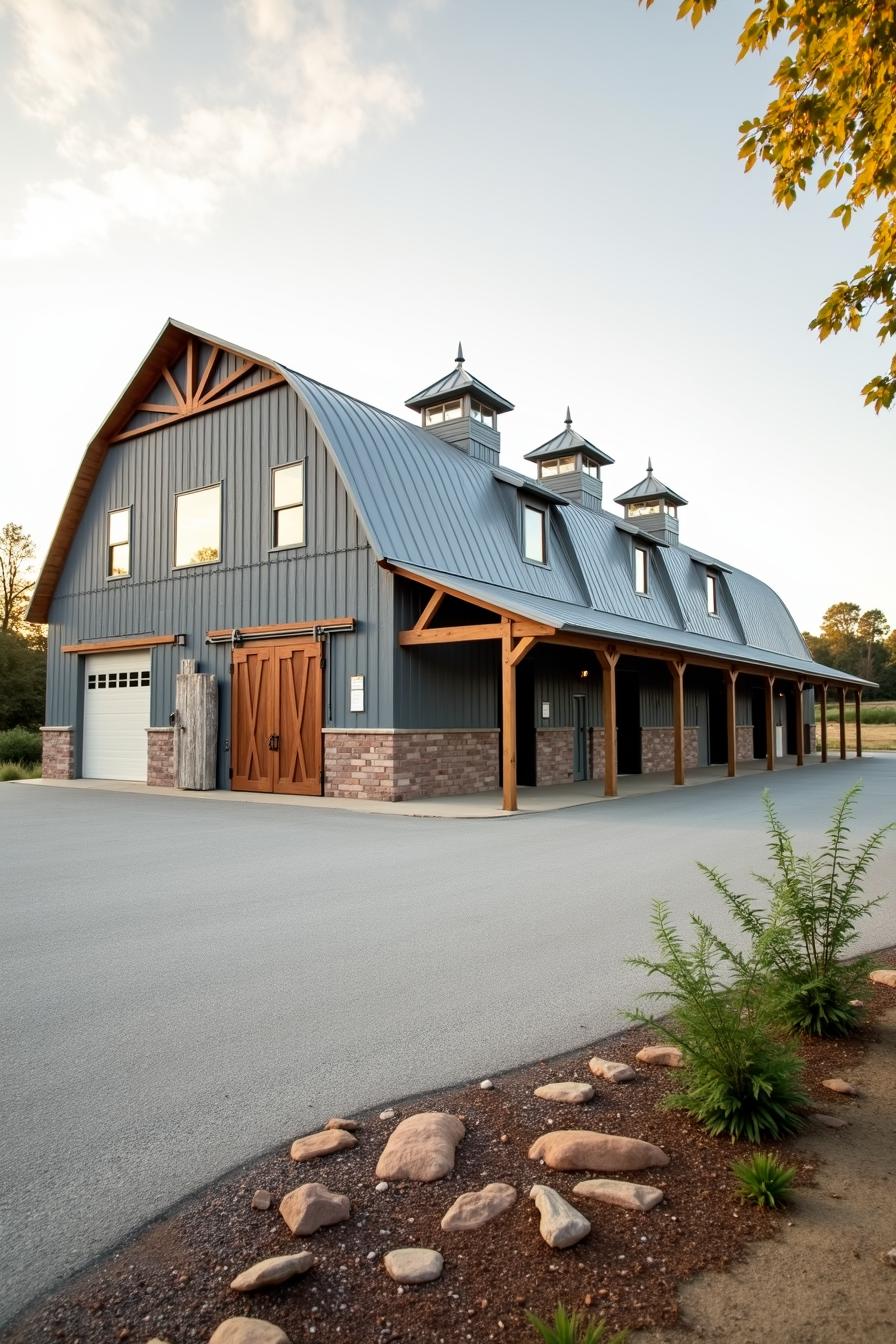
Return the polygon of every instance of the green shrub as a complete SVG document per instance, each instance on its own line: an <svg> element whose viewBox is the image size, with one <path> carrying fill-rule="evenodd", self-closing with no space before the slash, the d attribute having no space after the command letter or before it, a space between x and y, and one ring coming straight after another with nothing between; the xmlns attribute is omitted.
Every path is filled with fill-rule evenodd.
<svg viewBox="0 0 896 1344"><path fill-rule="evenodd" d="M568 1313L564 1307L558 1304L552 1324L531 1313L527 1313L527 1321L546 1344L624 1344L628 1337L628 1331L624 1330L608 1338L606 1334L608 1328L603 1317L597 1324L588 1322L586 1318L577 1312Z"/></svg>
<svg viewBox="0 0 896 1344"><path fill-rule="evenodd" d="M777 1207L787 1202L791 1195L797 1168L785 1166L772 1154L758 1152L745 1161L734 1161L730 1167L739 1183L739 1193L744 1201L748 1200L761 1207Z"/></svg>
<svg viewBox="0 0 896 1344"><path fill-rule="evenodd" d="M21 727L17 727L0 732L0 762L20 762L24 764L39 764L42 757L42 743L40 733Z"/></svg>
<svg viewBox="0 0 896 1344"><path fill-rule="evenodd" d="M683 1049L682 1090L667 1097L663 1104L690 1112L713 1135L760 1142L793 1133L802 1125L798 1110L808 1102L801 1085L802 1064L790 1047L773 1036L764 1017L760 993L761 968L756 958L747 958L728 947L699 916L689 916L697 937L690 949L669 922L668 905L660 901L654 903L653 926L662 959L630 958L629 963L665 979L666 988L642 996L672 1003L671 1019L661 1021L641 1013L629 1014L633 1021L650 1026Z"/></svg>
<svg viewBox="0 0 896 1344"><path fill-rule="evenodd" d="M0 782L7 782L25 779L39 778L41 774L41 765L24 765L18 762L1 762L0 767Z"/></svg>
<svg viewBox="0 0 896 1344"><path fill-rule="evenodd" d="M890 826L875 831L851 857L848 850L849 823L862 784L856 783L835 808L821 856L796 856L792 835L783 827L768 791L763 794L769 832L769 849L776 869L772 877L755 875L772 896L766 911L748 897L734 892L727 878L714 869L701 865L740 926L753 940L753 955L763 972L763 998L770 1018L791 1031L822 1036L844 1035L856 1027L861 1017L849 1004L868 974L869 962L865 957L843 964L842 955L856 941L858 923L883 897L862 899L862 882Z"/></svg>

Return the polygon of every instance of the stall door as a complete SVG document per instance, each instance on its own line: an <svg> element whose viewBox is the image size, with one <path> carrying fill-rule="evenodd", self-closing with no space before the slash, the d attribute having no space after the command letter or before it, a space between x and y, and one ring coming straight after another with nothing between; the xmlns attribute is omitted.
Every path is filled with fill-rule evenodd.
<svg viewBox="0 0 896 1344"><path fill-rule="evenodd" d="M132 780L147 780L147 729L150 725L150 651L141 650L93 655L85 657L82 774L85 778Z"/></svg>
<svg viewBox="0 0 896 1344"><path fill-rule="evenodd" d="M317 795L321 793L322 664L320 643L306 641L282 645L251 645L234 650L232 668L232 751L231 786L233 790Z"/></svg>

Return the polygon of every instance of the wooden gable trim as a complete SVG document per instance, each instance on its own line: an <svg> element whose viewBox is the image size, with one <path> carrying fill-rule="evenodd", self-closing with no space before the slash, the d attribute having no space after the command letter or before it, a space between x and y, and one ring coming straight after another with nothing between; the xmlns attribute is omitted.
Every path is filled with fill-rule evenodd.
<svg viewBox="0 0 896 1344"><path fill-rule="evenodd" d="M118 639L102 640L62 646L60 651L64 654L88 654L108 652L120 652L162 646L169 646L177 643L178 636L173 634L129 637Z"/></svg>
<svg viewBox="0 0 896 1344"><path fill-rule="evenodd" d="M273 639L285 632L292 634L299 632L313 633L316 629L331 626L346 626L348 633L355 628L355 617L344 617L342 618L325 618L312 621L298 621L276 624L256 626L240 626L236 627L238 633L245 636L260 637L269 636ZM232 637L233 628L206 631L206 640L220 640Z"/></svg>

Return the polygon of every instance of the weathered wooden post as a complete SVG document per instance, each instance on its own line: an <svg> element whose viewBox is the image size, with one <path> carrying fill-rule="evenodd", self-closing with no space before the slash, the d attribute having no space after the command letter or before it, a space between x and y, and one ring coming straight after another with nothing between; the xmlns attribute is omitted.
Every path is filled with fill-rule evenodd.
<svg viewBox="0 0 896 1344"><path fill-rule="evenodd" d="M215 675L198 673L196 660L184 659L176 679L176 720L175 743L176 778L177 787L186 790L214 790L216 785L218 707Z"/></svg>

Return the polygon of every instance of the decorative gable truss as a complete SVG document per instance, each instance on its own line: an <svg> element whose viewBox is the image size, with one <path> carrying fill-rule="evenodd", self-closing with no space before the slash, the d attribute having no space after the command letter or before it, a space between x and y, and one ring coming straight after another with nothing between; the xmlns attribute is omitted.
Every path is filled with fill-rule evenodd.
<svg viewBox="0 0 896 1344"><path fill-rule="evenodd" d="M162 369L162 375L146 400L139 403L122 430L111 436L107 442L114 443L144 434L266 390L285 381L283 375L269 366L220 346L191 337L179 359Z"/></svg>

